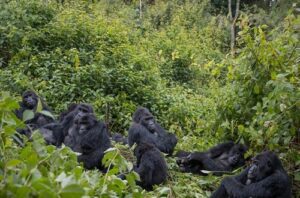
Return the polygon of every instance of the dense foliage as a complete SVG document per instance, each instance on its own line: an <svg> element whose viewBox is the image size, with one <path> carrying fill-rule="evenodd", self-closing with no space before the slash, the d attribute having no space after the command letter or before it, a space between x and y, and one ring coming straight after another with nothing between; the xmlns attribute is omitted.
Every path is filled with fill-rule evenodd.
<svg viewBox="0 0 300 198"><path fill-rule="evenodd" d="M144 106L150 109L166 129L176 134L179 138L178 149L193 150L201 150L226 139L238 140L249 145L250 150L247 155L251 156L265 149L271 149L279 154L293 182L294 193L299 192L300 169L300 155L299 151L300 129L299 27L300 21L296 7L300 5L289 1L271 1L277 5L262 5L257 1L246 1L241 8L242 13L238 20L237 49L236 58L229 55L230 35L229 22L226 16L227 8L218 1L182 1L156 1L154 5L148 1L143 2L143 7L139 8L139 1L103 0L97 2L85 1L66 1L62 4L57 1L31 0L8 0L0 2L0 85L2 90L9 91L12 96L5 92L1 93L0 104L1 132L0 175L0 196L18 197L35 196L47 197L100 196L134 196L207 197L214 188L220 179L212 176L200 177L179 173L173 159L167 158L170 171L170 178L168 183L149 193L142 192L133 182L136 175L130 173L125 181L120 180L113 174L119 171L126 172L131 169L132 164L123 158L118 148L107 153L107 162L116 161L118 165L108 173L103 175L95 171L84 171L76 162L76 155L66 147L59 149L44 144L40 137L36 134L33 142L26 142L24 148L17 147L11 138L16 128L23 124L10 112L18 107L15 96L19 96L25 89L32 89L42 96L57 115L72 102L86 102L92 104L96 111L98 118L108 123L110 131L126 134L131 120L131 116L137 106Z"/></svg>

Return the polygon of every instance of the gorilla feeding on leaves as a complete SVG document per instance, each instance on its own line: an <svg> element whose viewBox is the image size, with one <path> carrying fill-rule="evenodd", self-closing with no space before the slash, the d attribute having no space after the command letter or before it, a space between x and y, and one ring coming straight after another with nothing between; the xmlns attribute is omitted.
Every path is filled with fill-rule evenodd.
<svg viewBox="0 0 300 198"><path fill-rule="evenodd" d="M137 163L135 167L134 166L134 171L138 173L140 176L141 181L137 182L137 184L147 190L152 190L153 186L153 185L157 185L162 183L166 180L167 176L167 166L164 158L158 149L154 146L150 144L146 143L139 143L136 148L135 147L134 153L137 159Z"/></svg>
<svg viewBox="0 0 300 198"><path fill-rule="evenodd" d="M133 116L133 122L131 126L130 125L128 140L129 145L131 146L135 143L139 144L141 142L152 144L158 148L161 151L168 154L172 154L175 147L177 143L177 139L175 135L171 133L166 132L156 121L153 116L147 108L139 107L136 111Z"/></svg>
<svg viewBox="0 0 300 198"><path fill-rule="evenodd" d="M30 137L32 131L37 129L49 123L55 122L54 121L54 119L44 113L42 113L46 111L50 112L50 110L46 104L37 96L35 92L31 91L27 91L23 93L22 98L22 102L20 102L20 108L15 112L17 117L22 120L23 120L23 115L26 110L32 111L34 113L34 117L31 119L25 121L25 123L27 127L26 129L19 129L18 132L27 136L28 137ZM41 111L37 112L39 104L40 102L41 107Z"/></svg>
<svg viewBox="0 0 300 198"><path fill-rule="evenodd" d="M244 170L241 174L233 177L228 177L223 180L219 188L212 194L211 198L246 198L250 197L255 198L291 198L291 185L288 176L286 172L283 168L281 162L277 156L273 152L267 151L256 156L253 160L252 165Z"/></svg>
<svg viewBox="0 0 300 198"><path fill-rule="evenodd" d="M183 151L180 151L177 155L179 158L177 162L183 172L190 172L198 174L205 175L201 170L205 170L215 172L216 175L220 175L223 172L231 171L235 169L244 165L245 164L244 153L248 150L244 145L240 144L235 144L232 141L220 144L212 148L206 152L195 152L191 153Z"/></svg>
<svg viewBox="0 0 300 198"><path fill-rule="evenodd" d="M97 121L96 117L92 114L83 114L85 115L75 117L73 124L68 131L68 133L65 138L64 143L74 151L82 154L78 157L78 161L83 163L84 167L87 169L92 169L97 168L103 170L104 168L101 163L101 161L104 155L104 151L108 149L111 145L110 141L105 124L101 122Z"/></svg>

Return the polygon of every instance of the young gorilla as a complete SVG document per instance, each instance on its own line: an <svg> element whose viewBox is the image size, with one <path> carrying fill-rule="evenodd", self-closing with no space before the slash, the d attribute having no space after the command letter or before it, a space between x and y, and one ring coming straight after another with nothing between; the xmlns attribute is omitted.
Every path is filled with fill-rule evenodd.
<svg viewBox="0 0 300 198"><path fill-rule="evenodd" d="M250 197L255 198L291 198L291 184L288 176L286 172L283 168L281 162L277 156L273 152L267 151L256 156L253 160L252 165L244 170L241 174L234 177L228 177L223 180L220 187L212 194L211 198L227 198L232 197L237 198L246 198Z"/></svg>
<svg viewBox="0 0 300 198"><path fill-rule="evenodd" d="M201 170L213 171L215 175L220 175L224 172L231 171L235 169L244 165L245 163L244 154L247 150L246 146L239 144L235 144L231 141L224 143L220 144L212 148L206 152L195 152L191 153L183 151L181 151L176 155L180 158L176 161L182 172L190 172L202 175L206 175Z"/></svg>
<svg viewBox="0 0 300 198"><path fill-rule="evenodd" d="M42 134L44 137L45 141L49 144L55 145L55 146L59 147L63 143L65 138L68 134L69 129L70 129L73 124L76 117L80 117L86 114L94 112L92 107L90 105L86 104L71 104L67 110L60 115L59 122L48 124L39 129Z"/></svg>
<svg viewBox="0 0 300 198"><path fill-rule="evenodd" d="M135 148L134 153L137 159L137 164L135 168L134 166L134 171L138 173L140 176L141 181L137 182L137 184L148 191L153 189L153 185L158 185L162 183L166 180L167 176L167 166L164 158L158 149L154 146L150 144L141 142L143 143L139 143L137 147Z"/></svg>
<svg viewBox="0 0 300 198"><path fill-rule="evenodd" d="M47 116L41 113L37 112L38 103L41 102L43 112L44 111L49 111L50 113L50 110L46 104L41 100L39 98L34 91L25 91L22 96L22 102L19 103L20 107L15 113L18 118L22 120L23 118L23 113L27 110L33 111L34 115L32 119L24 121L27 127L26 129L19 129L18 132L27 136L28 137L30 137L32 131L37 129L49 123L51 123L55 121L52 117Z"/></svg>
<svg viewBox="0 0 300 198"><path fill-rule="evenodd" d="M128 140L129 145L131 146L135 143L139 144L140 142L144 142L155 145L159 150L163 152L171 155L177 143L177 139L175 135L171 133L166 132L155 120L153 116L147 108L139 107L136 111L133 116L133 122L131 126L130 125Z"/></svg>
<svg viewBox="0 0 300 198"><path fill-rule="evenodd" d="M84 167L87 169L92 169L97 168L102 171L104 168L101 163L101 161L104 155L104 151L111 147L110 141L105 124L101 122L97 121L96 117L92 114L85 114L82 116L78 116L74 118L74 123L69 130L68 134L65 138L65 144L71 147L73 151L81 153L78 157L78 161L83 163Z"/></svg>
<svg viewBox="0 0 300 198"><path fill-rule="evenodd" d="M116 134L113 134L111 138L113 138L111 139L117 143L120 143L124 145L127 145L128 143L128 138L119 133L114 133Z"/></svg>

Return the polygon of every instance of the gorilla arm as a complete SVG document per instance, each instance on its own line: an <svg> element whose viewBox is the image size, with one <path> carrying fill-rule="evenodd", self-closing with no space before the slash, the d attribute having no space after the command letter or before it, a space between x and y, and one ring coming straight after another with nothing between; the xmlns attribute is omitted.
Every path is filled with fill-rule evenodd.
<svg viewBox="0 0 300 198"><path fill-rule="evenodd" d="M222 143L216 146L211 148L207 153L208 153L208 157L213 158L215 158L226 152L227 152L234 146L234 142L230 141L224 143Z"/></svg>
<svg viewBox="0 0 300 198"><path fill-rule="evenodd" d="M140 142L144 142L155 145L156 147L157 141L156 136L148 131L143 125L135 123L133 123L130 128L128 134L129 134L128 139L129 146L131 146L135 143L139 144Z"/></svg>

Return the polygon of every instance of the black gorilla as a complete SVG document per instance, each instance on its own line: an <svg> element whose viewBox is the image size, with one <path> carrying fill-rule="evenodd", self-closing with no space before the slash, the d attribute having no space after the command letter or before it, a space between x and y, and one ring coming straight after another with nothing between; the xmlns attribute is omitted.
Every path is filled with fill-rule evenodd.
<svg viewBox="0 0 300 198"><path fill-rule="evenodd" d="M128 138L119 133L116 133L112 135L112 140L116 142L116 143L120 143L125 145L128 144Z"/></svg>
<svg viewBox="0 0 300 198"><path fill-rule="evenodd" d="M140 180L142 180L136 183L147 190L152 190L153 186L154 185L158 185L162 183L166 180L167 176L167 166L164 158L158 149L154 146L150 144L146 143L139 143L136 148L135 147L134 153L137 159L137 163L135 167L134 166L134 171L138 173L140 176Z"/></svg>
<svg viewBox="0 0 300 198"><path fill-rule="evenodd" d="M72 120L78 114L82 115L86 113L94 113L94 111L91 105L84 103L76 104L72 103L68 108L68 109L60 114L59 118L59 122L67 122L71 119Z"/></svg>
<svg viewBox="0 0 300 198"><path fill-rule="evenodd" d="M273 152L267 151L258 155L254 158L251 166L247 168L239 175L232 177L228 177L223 180L220 187L212 194L211 198L224 198L231 197L246 198L250 197L255 198L291 198L291 184L288 176L286 172L283 168L281 162L277 156Z"/></svg>
<svg viewBox="0 0 300 198"><path fill-rule="evenodd" d="M52 117L46 115L41 112L37 112L37 108L39 104L39 102L41 103L42 111L46 111L50 112L50 110L46 104L37 96L35 92L31 91L27 91L23 93L22 98L22 102L19 103L20 107L16 112L15 111L17 117L22 120L23 120L23 113L27 110L33 111L34 115L33 119L26 120L25 123L27 127L26 129L18 129L18 132L27 136L28 137L30 137L32 131L37 129L49 123L51 123L55 121Z"/></svg>
<svg viewBox="0 0 300 198"><path fill-rule="evenodd" d="M220 144L212 148L206 152L195 152L191 153L182 151L177 154L178 158L177 163L183 172L190 172L205 175L201 170L213 171L216 175L220 175L223 172L231 171L235 169L244 165L245 163L244 154L247 150L246 146L239 144L235 144L232 141Z"/></svg>
<svg viewBox="0 0 300 198"><path fill-rule="evenodd" d="M52 123L45 125L41 128L39 129L42 134L43 135L46 142L46 143L54 145L58 147L63 143L65 138L68 134L69 129L73 126L75 117L80 117L86 114L93 113L93 109L90 105L82 103L83 104L71 104L66 111L61 113L59 120L59 122Z"/></svg>
<svg viewBox="0 0 300 198"><path fill-rule="evenodd" d="M65 137L63 131L63 127L60 123L56 123L55 121L55 123L51 123L43 126L44 127L39 128L40 133L42 134L46 143L47 144L52 145L56 145L54 146L59 147L61 146L63 142Z"/></svg>
<svg viewBox="0 0 300 198"><path fill-rule="evenodd" d="M168 154L172 154L175 147L177 143L177 139L175 135L171 133L166 132L155 120L153 116L149 111L147 108L139 107L136 111L133 116L133 122L129 130L128 142L131 147L134 143L140 144L138 143L143 142L149 143L154 145L161 151Z"/></svg>
<svg viewBox="0 0 300 198"><path fill-rule="evenodd" d="M103 170L104 168L101 163L101 161L104 155L104 151L108 149L111 145L110 141L105 124L101 122L97 121L96 117L92 114L83 114L85 115L75 117L73 124L70 128L66 137L64 141L65 145L69 146L73 151L81 153L78 157L78 161L83 163L84 167L87 169L92 169L97 168Z"/></svg>

